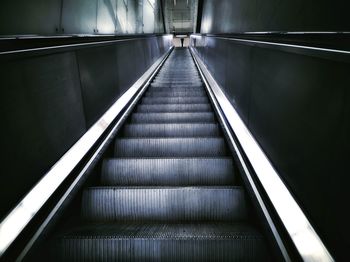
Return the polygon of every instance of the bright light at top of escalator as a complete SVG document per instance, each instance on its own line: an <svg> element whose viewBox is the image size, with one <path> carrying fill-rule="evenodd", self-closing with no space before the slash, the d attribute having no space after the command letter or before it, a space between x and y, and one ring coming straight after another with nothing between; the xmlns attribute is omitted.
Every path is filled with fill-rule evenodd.
<svg viewBox="0 0 350 262"><path fill-rule="evenodd" d="M201 30L202 33L209 33L211 31L212 23L211 19L205 18L202 23Z"/></svg>

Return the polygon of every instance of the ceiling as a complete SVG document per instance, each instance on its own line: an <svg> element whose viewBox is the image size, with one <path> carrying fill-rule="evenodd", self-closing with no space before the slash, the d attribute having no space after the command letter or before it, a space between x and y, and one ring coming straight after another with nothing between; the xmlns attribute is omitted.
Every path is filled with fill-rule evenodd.
<svg viewBox="0 0 350 262"><path fill-rule="evenodd" d="M198 5L198 0L164 0L164 13L166 29L167 33L187 33L194 32L195 30Z"/></svg>

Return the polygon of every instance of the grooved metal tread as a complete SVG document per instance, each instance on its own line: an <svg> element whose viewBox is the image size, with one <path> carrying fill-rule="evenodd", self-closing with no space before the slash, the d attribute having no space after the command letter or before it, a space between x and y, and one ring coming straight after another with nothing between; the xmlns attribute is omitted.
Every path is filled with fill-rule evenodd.
<svg viewBox="0 0 350 262"><path fill-rule="evenodd" d="M145 96L148 97L184 97L182 96L189 97L206 97L206 95L205 91L190 91L191 90L187 91L149 91L145 93Z"/></svg>
<svg viewBox="0 0 350 262"><path fill-rule="evenodd" d="M221 135L219 124L215 123L164 123L160 124L156 123L149 124L127 124L123 127L122 132L124 138L133 137L195 137L213 137Z"/></svg>
<svg viewBox="0 0 350 262"><path fill-rule="evenodd" d="M78 228L73 231L67 233L56 242L53 258L62 261L172 261L176 262L181 261L269 261L268 253L264 239L259 232L249 225L242 223L230 223L174 224L95 224Z"/></svg>
<svg viewBox="0 0 350 262"><path fill-rule="evenodd" d="M208 187L203 186L199 187L91 187L84 190L82 201L82 217L89 221L98 221L102 222L113 221L136 221L153 222L158 221L169 222L192 221L243 221L246 217L245 195L241 187L216 186Z"/></svg>
<svg viewBox="0 0 350 262"><path fill-rule="evenodd" d="M137 112L211 112L212 110L211 105L208 103L193 103L189 104L140 104L137 108Z"/></svg>
<svg viewBox="0 0 350 262"><path fill-rule="evenodd" d="M174 81L182 83L183 82L197 82L202 83L202 81L199 76L189 76L185 77L185 76L180 77L176 76L167 76L159 75L152 81L155 82L159 81L170 82L174 82Z"/></svg>
<svg viewBox="0 0 350 262"><path fill-rule="evenodd" d="M170 92L186 92L190 91L205 92L205 91L204 87L175 87L161 86L157 87L153 86L150 86L148 90L152 92L165 92L163 91Z"/></svg>
<svg viewBox="0 0 350 262"><path fill-rule="evenodd" d="M144 97L141 101L142 104L188 104L208 103L209 101L207 97Z"/></svg>
<svg viewBox="0 0 350 262"><path fill-rule="evenodd" d="M161 78L169 78L182 79L193 78L201 80L199 73L196 70L195 72L186 70L186 71L169 72L161 71L160 71L156 77L156 79L160 77Z"/></svg>
<svg viewBox="0 0 350 262"><path fill-rule="evenodd" d="M270 261L265 239L257 230L247 223L248 207L244 189L236 184L236 175L233 160L221 131L200 76L190 54L188 49L175 49L153 80L126 124L122 127L119 138L115 140L113 158L105 159L102 164L100 186L84 188L81 203L81 224L58 237L52 249L53 260L64 261L226 261Z"/></svg>
<svg viewBox="0 0 350 262"><path fill-rule="evenodd" d="M190 86L195 85L203 85L203 83L199 81L178 81L174 80L172 81L160 80L156 81L158 80L154 81L153 80L152 84L157 85L188 85Z"/></svg>
<svg viewBox="0 0 350 262"><path fill-rule="evenodd" d="M150 86L153 87L162 87L173 88L180 87L189 89L196 88L203 88L204 86L205 85L201 83L195 84L188 84L184 83L184 84L179 83L165 84L159 84L151 83Z"/></svg>
<svg viewBox="0 0 350 262"><path fill-rule="evenodd" d="M232 159L228 158L140 158L127 158L125 159L107 159L103 161L101 180L102 185L119 185L138 186L142 185L155 186L180 186L223 185L233 185L235 181L235 176Z"/></svg>
<svg viewBox="0 0 350 262"><path fill-rule="evenodd" d="M178 112L169 112L163 113L156 112L158 113L133 113L130 119L132 123L216 123L215 115L211 112Z"/></svg>
<svg viewBox="0 0 350 262"><path fill-rule="evenodd" d="M216 222L190 223L134 223L102 223L83 225L64 233L61 237L64 239L83 238L111 238L154 239L166 239L170 238L181 239L211 239L220 238L225 239L238 238L249 239L247 238L260 239L264 237L253 227L247 223L241 222L228 223Z"/></svg>
<svg viewBox="0 0 350 262"><path fill-rule="evenodd" d="M117 157L205 157L209 156L210 157L226 156L230 153L223 138L208 137L210 138L138 138L116 139L114 154Z"/></svg>

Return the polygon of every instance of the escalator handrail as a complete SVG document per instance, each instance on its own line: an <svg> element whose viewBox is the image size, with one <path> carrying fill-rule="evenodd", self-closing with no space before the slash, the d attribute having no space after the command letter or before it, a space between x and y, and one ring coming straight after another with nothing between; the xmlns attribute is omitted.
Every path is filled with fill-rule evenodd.
<svg viewBox="0 0 350 262"><path fill-rule="evenodd" d="M220 115L229 126L230 130L227 130L228 134L233 132L245 154L255 173L257 178L262 186L284 226L299 254L304 261L335 261L314 229L304 213L280 177L270 161L241 118L220 87L193 48L190 49L207 89L209 94L213 99L218 111L223 113ZM285 259L290 260L283 243L272 221L268 211L264 205L263 201L259 202L260 207L264 210L264 214L269 223L271 229ZM255 183L251 178L249 181L252 187L256 187ZM255 189L253 193L260 194ZM262 199L258 195L257 199ZM234 139L230 140L234 143Z"/></svg>
<svg viewBox="0 0 350 262"><path fill-rule="evenodd" d="M118 117L122 116L125 109L129 108L134 100L139 98L140 94L145 90L156 73L163 64L173 48L172 47L163 55L135 82L101 117L51 168L41 179L24 197L0 223L0 259L13 243L50 198L59 188L70 175L75 168L78 167L88 153L96 144Z"/></svg>
<svg viewBox="0 0 350 262"><path fill-rule="evenodd" d="M172 34L161 34L163 35L151 34L152 35L144 34L146 35L141 35L119 36L117 40L114 35L109 36L105 35L101 36L91 36L87 35L81 36L71 35L73 36L41 37L31 37L4 38L0 38L0 41L18 41L31 39L32 40L41 41L58 39L60 40L64 39L66 43L62 44L56 44L50 45L46 44L45 46L23 48L11 50L0 50L0 57L4 56L15 55L21 55L30 53L45 52L53 52L64 51L68 49L77 48L95 47L102 46L111 45L122 42L131 41L135 41L145 39L152 37L157 37L159 36L172 38ZM80 43L69 43L70 40L74 38L79 38ZM96 39L96 41L90 41L90 38ZM98 38L106 38L103 40ZM84 43L84 38L87 39ZM106 40L110 38L112 40Z"/></svg>
<svg viewBox="0 0 350 262"><path fill-rule="evenodd" d="M192 34L191 38L201 39L203 36L206 37L219 39L232 42L237 44L249 46L256 47L266 48L304 55L337 61L349 63L350 61L350 51L328 47L321 47L309 45L301 44L296 44L288 43L266 40L255 40L244 38L248 36L260 35L255 33L249 34L241 34L239 39L235 36L230 37L223 35L212 35ZM270 34L259 34L267 36Z"/></svg>

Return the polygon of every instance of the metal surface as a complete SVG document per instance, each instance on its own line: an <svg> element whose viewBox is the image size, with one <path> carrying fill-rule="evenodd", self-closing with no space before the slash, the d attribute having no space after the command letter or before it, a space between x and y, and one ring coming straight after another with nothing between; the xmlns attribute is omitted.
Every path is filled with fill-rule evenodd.
<svg viewBox="0 0 350 262"><path fill-rule="evenodd" d="M92 34L96 31L97 27L97 12L98 0L63 0L62 9L62 15L61 30L63 34L74 34L78 33L83 34Z"/></svg>
<svg viewBox="0 0 350 262"><path fill-rule="evenodd" d="M198 56L193 52L202 71L220 107L226 119L238 140L255 172L257 177L262 185L274 208L281 220L298 251L304 261L334 261L332 257L315 231L299 206L283 182L267 157L228 99Z"/></svg>
<svg viewBox="0 0 350 262"><path fill-rule="evenodd" d="M247 208L244 193L244 189L240 187L225 186L187 187L135 187L91 187L85 190L82 199L82 219L97 222L122 222L143 221L144 223L163 222L185 222L194 221L198 222L209 221L242 221L247 219Z"/></svg>
<svg viewBox="0 0 350 262"><path fill-rule="evenodd" d="M237 38L231 37L212 37L208 36L207 39L203 39L204 41L213 42L217 39L221 40L230 41L233 43L238 44L245 46L250 46L254 47L271 49L273 50L286 52L320 58L329 59L342 62L350 62L350 51L346 50L328 48L324 48L312 46L298 45L282 43L266 41L260 41L244 39ZM196 39L196 43L200 44L202 36L200 35L192 35L192 38ZM216 44L220 44L220 41L217 42ZM205 36L202 37L206 38Z"/></svg>
<svg viewBox="0 0 350 262"><path fill-rule="evenodd" d="M69 261L72 257L84 260L89 260L100 261L102 257L107 258L111 261L121 260L124 261L140 261L144 260L155 261L166 261L175 262L182 261L191 262L196 261L200 262L207 261L270 261L266 254L267 253L264 244L264 238L255 230L248 225L243 223L231 224L213 223L171 224L120 224L100 226L93 228L83 227L72 232L68 235L58 241L55 249L60 251L52 256L59 261Z"/></svg>
<svg viewBox="0 0 350 262"><path fill-rule="evenodd" d="M290 31L350 31L350 25L347 12L347 3L341 0L333 2L327 1L320 1L316 3L301 0L280 2L279 0L270 0L262 2L258 2L241 0L221 0L220 2L213 0L205 0L203 8L203 15L201 33L235 33L246 32L269 31L279 31L283 32Z"/></svg>
<svg viewBox="0 0 350 262"><path fill-rule="evenodd" d="M116 35L131 34L154 33L163 33L163 19L161 15L159 0L144 0L138 1L134 0L130 1L122 0L58 0L50 1L36 0L30 4L26 1L21 0L15 1L10 1L6 0L0 11L0 36L21 35L33 36L42 35L96 35L103 34Z"/></svg>
<svg viewBox="0 0 350 262"><path fill-rule="evenodd" d="M38 34L47 35L52 35L57 33L60 26L60 13L62 0L37 0L33 1L19 0L14 1L12 0L5 0L1 2L0 15L0 36L9 35L34 35Z"/></svg>
<svg viewBox="0 0 350 262"><path fill-rule="evenodd" d="M1 219L11 210L50 168L87 130L86 119L92 124L107 108L135 82L171 45L171 36L162 36L138 37L134 39L128 39L96 42L90 43L69 45L65 47L60 46L30 50L19 50L14 53L1 56L0 71L2 82L2 102L1 113L8 124L3 127L4 136L1 142L2 148L8 153L2 158L1 173L10 174L1 185L1 191L6 197L0 199L1 205L0 215ZM98 59L100 55L107 59L103 62L115 67L100 71L101 63ZM92 104L87 92L91 92L101 99ZM101 80L102 88L99 82L93 81L101 75L105 77ZM152 45L158 46L157 52L153 52ZM109 50L117 55L106 56ZM84 100L82 94L82 88L84 88ZM114 74L106 73L112 71L116 72ZM84 75L84 81L80 78ZM78 55L81 60L77 61ZM107 98L104 92L108 93Z"/></svg>
<svg viewBox="0 0 350 262"><path fill-rule="evenodd" d="M118 62L119 58L117 55L117 49L115 45L110 45L110 46L94 48L88 48L76 51L81 85L81 92L84 108L86 125L89 127L93 125L99 118L118 98L123 91L124 86L118 85L118 79L119 75L114 71L119 67ZM101 88L104 92L100 92ZM122 92L117 91L122 90Z"/></svg>
<svg viewBox="0 0 350 262"><path fill-rule="evenodd" d="M132 100L132 102L128 104L127 108L106 137L82 169L78 175L52 210L22 251L17 260L22 261L26 256L29 251L40 236L50 224L60 209L64 209L67 204L69 204L70 198L80 184L84 182L84 177L89 169L94 166L108 146L128 117L148 86L151 80L161 67L172 50L170 48L162 57L157 60L154 64L135 84L141 84L144 78L148 79L146 83L144 83L142 88ZM146 77L147 73L151 73L150 77Z"/></svg>
<svg viewBox="0 0 350 262"><path fill-rule="evenodd" d="M119 185L130 186L152 186L150 185L182 186L223 185L234 184L235 180L235 174L232 159L228 158L164 158L160 159L143 158L139 159L107 159L103 162L101 178L102 185L110 185L115 186ZM195 132L186 136L193 136L198 133ZM162 136L160 133L158 136Z"/></svg>
<svg viewBox="0 0 350 262"><path fill-rule="evenodd" d="M200 138L194 137L196 138L134 138L120 139L116 140L115 149L115 155L118 157L204 157L227 156L229 153L225 146L225 142L223 138Z"/></svg>
<svg viewBox="0 0 350 262"><path fill-rule="evenodd" d="M169 112L162 115L147 112L141 113L142 124L135 122L140 113L133 113L123 131L115 140L115 146L112 158L104 161L100 186L88 186L82 195L81 208L82 214L77 217L79 226L74 225L56 238L53 255L62 260L92 258L98 260L114 260L117 253L123 260L184 260L198 261L229 260L268 260L269 256L264 239L259 232L252 230L254 217L250 211L250 206L245 197L244 187L239 186L233 161L227 157L230 153L221 132L213 132L210 137L203 137L203 128L209 125L201 121L202 109L198 108L196 112L191 112L192 118L186 119L180 115L190 115L186 112L173 113L174 108L168 107ZM144 97L159 97L154 93L159 92L163 99L156 99L152 105L176 105L181 97L175 100L167 100L164 92L173 93L173 89L191 92L192 86L180 79L188 79L192 76L197 79L193 88L204 90L191 56L187 49L175 49L150 85ZM174 132L175 137L167 135L167 130L176 124L187 127L187 137L178 137L179 132ZM148 128L152 125L167 125L168 129L158 130ZM143 223L148 233L142 234L143 228L133 226L135 222ZM131 134L129 127L136 124L140 130ZM107 224L101 228L95 222L113 222L114 226ZM147 106L149 100L141 99L138 107ZM165 81L162 87L154 87L153 82ZM157 228L156 221L164 222L161 232ZM192 105L192 100L184 100L180 105ZM216 227L214 236L209 229L208 225ZM94 248L86 248L83 243L89 242ZM124 242L132 249L125 253ZM208 243L215 249L201 248ZM212 118L211 123L217 126L216 118ZM213 226L223 221L227 224L220 226ZM223 239L221 233L223 229L227 238ZM176 114L175 122L170 115ZM186 221L188 225L183 225L181 221ZM200 122L201 127L193 121ZM247 228L243 222L249 223ZM97 248L103 252L97 253ZM116 232L115 227L121 229ZM106 235L110 241L106 242ZM206 255L202 256L205 249Z"/></svg>
<svg viewBox="0 0 350 262"><path fill-rule="evenodd" d="M166 57L166 53L150 68L145 72L143 76L130 87L103 115L69 150L34 187L23 199L5 218L0 225L0 257L4 254L6 250L18 236L26 226L61 184L69 175L72 171L81 161L87 153L98 140L112 122L121 112L147 82L161 62Z"/></svg>
<svg viewBox="0 0 350 262"><path fill-rule="evenodd" d="M347 167L349 147L348 131L350 127L349 114L349 94L346 87L350 82L349 69L348 54L321 55L315 56L300 52L292 52L288 49L275 49L272 44L268 47L256 46L208 36L195 37L197 53L205 64L243 120L268 156L284 181L297 199L309 219L316 228L318 233L335 258L341 260L347 258L347 251L349 230L341 226L350 219L349 214L344 214L340 199L348 199L349 195L346 185L348 184ZM212 65L221 64L220 70Z"/></svg>
<svg viewBox="0 0 350 262"><path fill-rule="evenodd" d="M30 59L16 59L0 62L1 94L1 114L6 124L2 129L1 147L6 151L1 160L0 173L6 175L0 185L0 190L3 197L0 200L0 219L2 220L5 216L24 196L34 185L69 148L83 135L86 130L83 107L81 99L81 93L79 75L75 54L71 52L57 54L53 56L35 56Z"/></svg>
<svg viewBox="0 0 350 262"><path fill-rule="evenodd" d="M149 37L145 37L143 38L130 38L113 40L99 41L90 42L84 43L79 43L66 45L64 44L55 46L43 47L24 49L9 51L0 52L0 55L4 56L8 55L12 55L29 53L40 52L47 53L55 51L63 51L76 48L93 47L108 45L125 42L149 39ZM172 35L164 35L163 39L167 46L169 46L172 39Z"/></svg>
<svg viewBox="0 0 350 262"><path fill-rule="evenodd" d="M257 203L260 208L263 215L266 221L276 243L279 251L280 252L279 256L285 261L291 261L290 257L278 231L265 204L256 184L250 171L250 167L247 166L246 160L241 151L241 149L237 143L232 131L222 111L220 106L213 93L205 76L198 63L198 60L194 53L192 49L190 49L192 53L194 60L204 82L211 100L221 122L220 122L233 149L236 155L236 157L241 166L241 171L244 179L248 182L250 189L253 194L253 198Z"/></svg>

